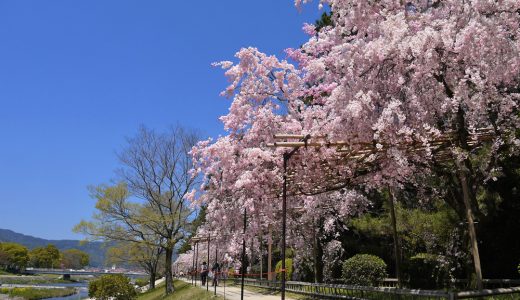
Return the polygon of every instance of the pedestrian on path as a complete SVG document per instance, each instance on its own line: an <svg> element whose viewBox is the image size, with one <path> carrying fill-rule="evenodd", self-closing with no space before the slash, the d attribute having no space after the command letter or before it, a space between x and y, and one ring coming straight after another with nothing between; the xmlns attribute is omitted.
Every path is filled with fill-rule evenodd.
<svg viewBox="0 0 520 300"><path fill-rule="evenodd" d="M220 278L224 280L226 280L228 276L229 272L229 267L230 266L222 264L224 265L221 266L221 274Z"/></svg>
<svg viewBox="0 0 520 300"><path fill-rule="evenodd" d="M218 286L218 279L220 275L221 269L219 263L215 261L214 265L213 265L211 270L213 273L213 282L212 286Z"/></svg>
<svg viewBox="0 0 520 300"><path fill-rule="evenodd" d="M202 286L206 285L206 283L208 272L208 266L206 262L205 261L202 263L201 270L201 281Z"/></svg>

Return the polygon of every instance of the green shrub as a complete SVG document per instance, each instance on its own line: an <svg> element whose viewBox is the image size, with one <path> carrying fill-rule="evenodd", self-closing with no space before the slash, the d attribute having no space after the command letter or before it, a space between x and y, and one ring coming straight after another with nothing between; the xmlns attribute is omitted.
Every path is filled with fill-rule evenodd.
<svg viewBox="0 0 520 300"><path fill-rule="evenodd" d="M293 260L292 258L289 258L285 259L286 270L285 275L286 280L290 280L292 278L293 268ZM275 267L276 277L279 281L280 280L282 279L281 275L282 265L282 260L279 260Z"/></svg>
<svg viewBox="0 0 520 300"><path fill-rule="evenodd" d="M286 254L286 258L292 258L290 259L294 258L295 253L294 249L290 248L287 248L286 251L285 256Z"/></svg>
<svg viewBox="0 0 520 300"><path fill-rule="evenodd" d="M147 286L149 284L149 280L148 279L140 278L135 280L135 285L137 285L139 287Z"/></svg>
<svg viewBox="0 0 520 300"><path fill-rule="evenodd" d="M412 288L418 288L431 289L444 287L448 279L449 274L448 267L441 263L442 256L425 253L419 253L409 259L405 270L409 278L409 283Z"/></svg>
<svg viewBox="0 0 520 300"><path fill-rule="evenodd" d="M106 300L110 299L119 300L129 300L134 299L138 296L136 291L130 282L130 279L122 275L116 274L111 274L109 275L104 275L97 279L90 282L89 285L89 297L100 300Z"/></svg>
<svg viewBox="0 0 520 300"><path fill-rule="evenodd" d="M368 285L376 285L388 276L386 270L387 266L386 263L380 258L374 255L364 254L358 254L348 259L343 263L342 272L342 276L347 284L370 286Z"/></svg>

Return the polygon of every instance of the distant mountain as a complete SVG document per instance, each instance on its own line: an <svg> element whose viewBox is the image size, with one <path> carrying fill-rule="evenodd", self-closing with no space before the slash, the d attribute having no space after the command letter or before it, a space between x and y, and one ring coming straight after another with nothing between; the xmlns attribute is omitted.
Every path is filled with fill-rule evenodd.
<svg viewBox="0 0 520 300"><path fill-rule="evenodd" d="M94 242L82 243L78 240L49 240L26 235L5 229L0 229L0 242L12 242L24 245L25 246L30 249L47 245L48 244L53 244L61 251L74 248L81 250L89 254L90 258L90 266L99 267L104 266L105 256L105 248L103 242Z"/></svg>

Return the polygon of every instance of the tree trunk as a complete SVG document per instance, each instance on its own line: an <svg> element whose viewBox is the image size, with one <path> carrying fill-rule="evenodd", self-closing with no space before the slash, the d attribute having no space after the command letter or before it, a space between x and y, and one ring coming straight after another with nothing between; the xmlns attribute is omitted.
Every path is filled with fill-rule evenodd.
<svg viewBox="0 0 520 300"><path fill-rule="evenodd" d="M317 255L316 274L316 278L319 284L323 282L323 266L324 268L323 259L323 247L318 237L317 240L317 249L316 253Z"/></svg>
<svg viewBox="0 0 520 300"><path fill-rule="evenodd" d="M457 173L460 183L463 195L463 200L465 208L467 222L470 239L471 250L474 266L476 278L476 287L481 291L483 287L482 282L482 274L479 254L478 245L473 213L472 209L474 205L477 210L478 208L478 204L474 192L473 193L472 179L471 175L473 175L471 161L466 157L462 162L457 159L455 159L457 166ZM464 110L460 105L457 114L457 122L456 127L458 138L458 143L461 148L469 152L470 148L468 144L469 134L465 126L466 124L465 119Z"/></svg>
<svg viewBox="0 0 520 300"><path fill-rule="evenodd" d="M151 290L155 288L156 273L157 272L154 271L150 272L149 277L149 290Z"/></svg>
<svg viewBox="0 0 520 300"><path fill-rule="evenodd" d="M466 217L467 221L470 240L471 251L474 265L474 269L476 277L476 285L477 289L482 290L483 288L482 279L483 279L481 267L480 260L477 237L476 232L472 209L471 200L472 196L471 189L468 182L466 168L459 164L458 169L459 178L463 193L463 198L466 211Z"/></svg>
<svg viewBox="0 0 520 300"><path fill-rule="evenodd" d="M317 238L316 231L317 230L313 229L313 257L314 261L313 266L314 279L314 283L318 283L318 270L317 263L318 265L317 248Z"/></svg>
<svg viewBox="0 0 520 300"><path fill-rule="evenodd" d="M173 281L172 268L171 270L172 263L173 249L169 247L165 249L165 254L166 258L165 259L165 274L166 290L166 294L171 294L175 291Z"/></svg>
<svg viewBox="0 0 520 300"><path fill-rule="evenodd" d="M317 235L315 232L314 237L314 279L315 283L322 283L323 281L323 249L319 236L321 236L321 219L318 224L319 227Z"/></svg>
<svg viewBox="0 0 520 300"><path fill-rule="evenodd" d="M143 268L145 269L149 276L149 290L154 289L155 287L155 283L157 272L157 259L159 258L153 258L152 261L142 264Z"/></svg>
<svg viewBox="0 0 520 300"><path fill-rule="evenodd" d="M396 270L396 275L398 282L398 287L401 288L402 286L402 281L400 267L401 263L400 254L400 247L399 242L396 222L396 218L394 206L394 197L395 197L394 193L390 187L389 208L392 228L392 232L394 243L395 266Z"/></svg>

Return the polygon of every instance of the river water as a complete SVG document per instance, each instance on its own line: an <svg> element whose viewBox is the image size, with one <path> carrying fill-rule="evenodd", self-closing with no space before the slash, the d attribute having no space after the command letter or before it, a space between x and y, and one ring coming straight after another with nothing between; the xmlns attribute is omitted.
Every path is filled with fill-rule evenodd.
<svg viewBox="0 0 520 300"><path fill-rule="evenodd" d="M42 287L63 287L76 288L77 292L76 294L64 297L47 298L47 300L71 300L88 299L88 282L74 282L72 283L60 283L38 284L28 284L25 286ZM161 279L155 282L157 284L161 282ZM18 286L21 286L25 284L15 284Z"/></svg>

